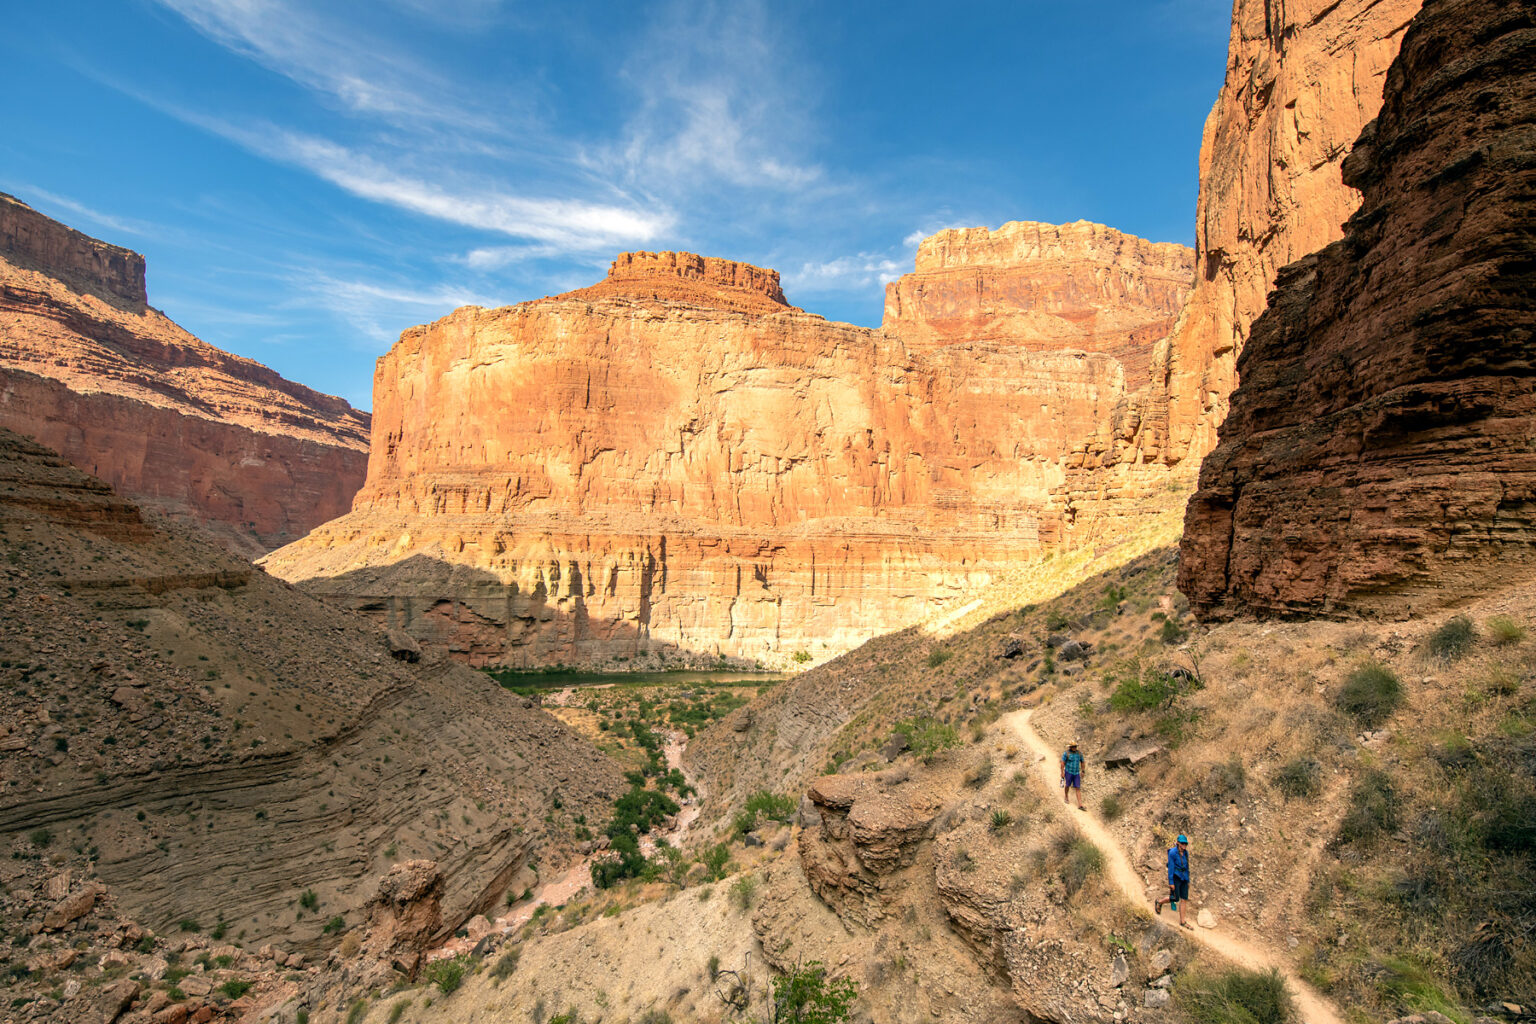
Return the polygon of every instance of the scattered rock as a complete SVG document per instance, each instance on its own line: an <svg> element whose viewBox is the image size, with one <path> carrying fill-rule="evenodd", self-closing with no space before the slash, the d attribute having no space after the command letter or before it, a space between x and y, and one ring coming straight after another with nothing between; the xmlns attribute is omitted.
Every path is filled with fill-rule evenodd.
<svg viewBox="0 0 1536 1024"><path fill-rule="evenodd" d="M92 909L100 892L99 888L92 885L71 896L59 901L45 916L43 923L43 930L55 931L82 917Z"/></svg>
<svg viewBox="0 0 1536 1024"><path fill-rule="evenodd" d="M1173 951L1166 949L1160 949L1153 952L1150 959L1148 974L1149 981L1161 976L1170 972L1174 961Z"/></svg>
<svg viewBox="0 0 1536 1024"><path fill-rule="evenodd" d="M1213 929L1217 927L1218 923L1217 919L1213 913L1207 909L1201 909L1197 915L1196 923L1202 928Z"/></svg>
<svg viewBox="0 0 1536 1024"><path fill-rule="evenodd" d="M397 660L409 663L415 663L420 661L422 653L420 645L408 634L397 628L389 628L386 633L386 646L391 656Z"/></svg>
<svg viewBox="0 0 1536 1024"><path fill-rule="evenodd" d="M1143 992L1143 1006L1149 1008L1157 1008L1167 1005L1171 998L1170 994L1166 989L1150 988Z"/></svg>
<svg viewBox="0 0 1536 1024"><path fill-rule="evenodd" d="M1123 952L1117 952L1112 962L1110 983L1112 987L1122 987L1129 979L1129 965Z"/></svg>

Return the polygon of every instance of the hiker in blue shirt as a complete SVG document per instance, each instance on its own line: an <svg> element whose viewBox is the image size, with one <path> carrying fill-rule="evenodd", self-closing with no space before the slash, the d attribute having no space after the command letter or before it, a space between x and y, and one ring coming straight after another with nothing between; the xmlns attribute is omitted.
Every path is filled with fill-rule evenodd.
<svg viewBox="0 0 1536 1024"><path fill-rule="evenodd" d="M1176 845L1167 851L1167 873L1169 888L1169 897L1159 897L1154 902L1155 912L1160 915L1163 904L1168 904L1179 912L1179 924L1186 928L1192 928L1185 920L1185 910L1180 901L1188 902L1189 894L1189 880L1188 839L1183 833L1177 836Z"/></svg>
<svg viewBox="0 0 1536 1024"><path fill-rule="evenodd" d="M1084 758L1078 750L1078 743L1073 740L1061 758L1061 776L1064 789L1064 802L1070 802L1070 795L1074 788L1077 792L1077 809L1085 810L1082 802L1081 787Z"/></svg>

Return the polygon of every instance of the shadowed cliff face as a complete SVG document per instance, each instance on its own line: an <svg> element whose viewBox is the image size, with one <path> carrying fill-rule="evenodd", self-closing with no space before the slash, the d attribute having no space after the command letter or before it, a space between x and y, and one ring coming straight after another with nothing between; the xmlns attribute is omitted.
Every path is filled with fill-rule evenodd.
<svg viewBox="0 0 1536 1024"><path fill-rule="evenodd" d="M1201 615L1220 618L1241 612L1402 614L1460 600L1536 570L1536 238L1536 139L1530 120L1536 105L1536 15L1526 3L1491 0L1432 0L1414 22L1388 77L1385 103L1344 164L1345 179L1365 192L1343 240L1288 267L1238 364L1242 381L1187 516L1179 584Z"/></svg>
<svg viewBox="0 0 1536 1024"><path fill-rule="evenodd" d="M145 304L143 257L69 229L0 194L0 423L61 452L71 463L148 506L207 528L232 549L248 555L260 554L345 511L364 476L369 417L340 400L286 380L268 368L203 343Z"/></svg>
<svg viewBox="0 0 1536 1024"><path fill-rule="evenodd" d="M1193 274L1188 249L1148 244L1102 226L1010 225L946 240L943 263L894 286L906 309L885 332L832 323L785 304L774 271L678 253L621 255L606 281L579 292L499 310L469 308L410 332L379 362L369 479L349 514L264 560L271 571L362 607L386 597L356 574L418 556L493 573L501 589L474 588L487 637L501 632L500 650L477 640L474 659L509 663L630 659L657 643L700 654L782 664L799 651L819 660L966 600L995 570L1061 545L1081 543L1167 502L1166 468L1122 469L1073 487L1067 475L1087 463L1083 438L1104 435L1127 389L1127 363L1143 365ZM544 627L519 610L534 599L558 612ZM444 579L438 601L455 602L456 584Z"/></svg>

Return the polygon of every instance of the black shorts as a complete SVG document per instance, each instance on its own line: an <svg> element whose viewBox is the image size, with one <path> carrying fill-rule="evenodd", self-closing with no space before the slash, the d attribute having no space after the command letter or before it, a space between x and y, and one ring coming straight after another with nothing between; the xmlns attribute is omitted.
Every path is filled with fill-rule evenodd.
<svg viewBox="0 0 1536 1024"><path fill-rule="evenodd" d="M1170 898L1171 901L1176 902L1179 900L1188 900L1189 884L1187 880L1169 880Z"/></svg>

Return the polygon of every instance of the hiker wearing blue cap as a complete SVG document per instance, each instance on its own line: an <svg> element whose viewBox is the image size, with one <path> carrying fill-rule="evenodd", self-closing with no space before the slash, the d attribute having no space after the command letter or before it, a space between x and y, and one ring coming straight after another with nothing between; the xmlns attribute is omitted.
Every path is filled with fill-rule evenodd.
<svg viewBox="0 0 1536 1024"><path fill-rule="evenodd" d="M1178 834L1175 847L1167 849L1167 873L1169 889L1169 896L1165 898L1160 897L1154 900L1155 912L1160 915L1163 904L1168 904L1179 912L1179 922L1182 927L1191 928L1185 919L1185 910L1181 901L1187 902L1189 895L1189 879L1188 838L1183 834Z"/></svg>

